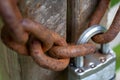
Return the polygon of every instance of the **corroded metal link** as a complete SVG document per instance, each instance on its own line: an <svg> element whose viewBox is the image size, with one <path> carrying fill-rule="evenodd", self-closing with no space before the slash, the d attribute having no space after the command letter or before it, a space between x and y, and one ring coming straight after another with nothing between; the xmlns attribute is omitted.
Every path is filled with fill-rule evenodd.
<svg viewBox="0 0 120 80"><path fill-rule="evenodd" d="M4 26L1 31L1 38L5 45L11 49L22 55L30 55L28 52L27 48L25 44L20 44L15 41L14 40L9 33L9 31L8 27Z"/></svg>
<svg viewBox="0 0 120 80"><path fill-rule="evenodd" d="M27 33L32 34L32 32L34 36L40 40L43 45L42 46L42 47L44 51L45 52L51 48L53 44L53 40L51 35L50 37L50 31L49 33L48 29L45 28L40 26L40 25L37 24L39 23L31 22L33 21L27 19L27 20L22 21L22 23L20 24L22 24L25 31L27 31ZM25 46L23 47L25 51L25 47L27 43L27 42L24 44L19 43L14 40L10 33L11 33L11 29L10 31L9 27L4 26L2 30L1 37L4 43L12 49L16 51L21 54L26 55L30 55L28 53L24 52L22 48L21 47L20 49L16 47L20 47ZM26 26L24 25L29 24ZM29 26L29 30L28 27L27 26ZM31 23L28 23L29 22Z"/></svg>
<svg viewBox="0 0 120 80"><path fill-rule="evenodd" d="M84 56L95 52L96 48L95 50L95 45L89 43L87 44L76 45L62 46L56 46L52 47L49 51L49 54L53 56L53 57L62 58L67 58L80 56Z"/></svg>
<svg viewBox="0 0 120 80"><path fill-rule="evenodd" d="M37 62L40 66L51 70L58 71L64 70L68 65L69 63L69 59L58 59L52 58L46 55L43 51L39 42L35 40L32 40L34 41L30 43L30 49L31 55L35 62Z"/></svg>
<svg viewBox="0 0 120 80"><path fill-rule="evenodd" d="M120 30L120 16L119 18L120 14L120 6L115 17L112 24L106 33L102 34L98 34L96 35L92 38L94 42L95 41L97 43L101 43L101 44L110 42L111 41L116 37ZM108 8L110 1L111 0L100 0L100 1L97 8L96 9L96 10L93 14L90 21L88 26L99 24L106 11Z"/></svg>
<svg viewBox="0 0 120 80"><path fill-rule="evenodd" d="M15 23L20 22L18 21L22 19L22 16L19 10L15 1L17 0L0 0L0 14L2 18L6 24L10 24L9 25L10 28L11 27L13 27L13 26L11 26L10 25L17 24ZM14 27L14 28L17 28L19 26L14 26Z"/></svg>
<svg viewBox="0 0 120 80"><path fill-rule="evenodd" d="M105 13L109 6L110 0L100 0L100 2L99 2L97 7L92 16L89 23L88 27L90 27L90 26L99 24Z"/></svg>
<svg viewBox="0 0 120 80"><path fill-rule="evenodd" d="M51 70L58 71L64 70L68 65L70 60L70 56L69 58L59 59L56 57L54 58L50 57L44 53L43 49L42 48L40 42L39 44L39 40L38 40L33 37L31 37L29 42L30 52L30 53L32 57L35 61L37 63L39 64L37 65L41 65L40 66ZM54 45L61 46L67 46L67 44L65 40L66 39L64 39L57 34L57 33L50 31L54 39L54 43L55 41Z"/></svg>
<svg viewBox="0 0 120 80"><path fill-rule="evenodd" d="M95 45L94 45L90 43L79 45L68 45L64 38L60 37L61 36L56 33L51 31L52 37L53 35L54 42L54 46L52 46L52 48L48 51L49 55L53 56L51 57L60 58L70 58L80 56L84 56L88 54L94 53L96 49Z"/></svg>
<svg viewBox="0 0 120 80"><path fill-rule="evenodd" d="M3 20L6 25L7 28L7 25L10 30L11 28L11 33L10 33L13 38L13 39L22 44L26 43L28 39L27 35L28 37L28 35L24 33L24 32L21 25L18 25L19 22L22 18L21 14L19 10L15 1L16 0L12 1L14 0L0 0L0 14Z"/></svg>
<svg viewBox="0 0 120 80"><path fill-rule="evenodd" d="M15 41L23 45L25 45L27 43L29 36L29 34L33 34L34 35L42 42L44 51L46 51L50 49L52 47L53 43L52 37L50 37L51 35L50 36L49 32L47 32L47 29L43 28L43 26L39 24L40 25L36 24L38 26L34 27L34 24L30 23L28 24L30 24L29 28L23 25L26 24L28 20L23 19L19 10L16 3L16 0L0 0L0 15L1 15L4 22L7 28L10 30L9 33L14 41ZM45 31L45 29L47 33L46 34L44 32L44 36L42 33L41 35L38 33L41 33Z"/></svg>
<svg viewBox="0 0 120 80"><path fill-rule="evenodd" d="M102 34L97 34L99 35L94 36L93 40L98 43L107 43L113 40L117 35L120 31L120 5L119 8L113 21L112 24L106 33Z"/></svg>
<svg viewBox="0 0 120 80"><path fill-rule="evenodd" d="M33 35L41 41L43 45L42 46L43 51L45 52L49 50L52 46L54 41L53 42L53 38L50 32L50 30L49 30L40 24L29 19L23 19L21 22L21 23L23 26L24 30L28 32L28 33Z"/></svg>

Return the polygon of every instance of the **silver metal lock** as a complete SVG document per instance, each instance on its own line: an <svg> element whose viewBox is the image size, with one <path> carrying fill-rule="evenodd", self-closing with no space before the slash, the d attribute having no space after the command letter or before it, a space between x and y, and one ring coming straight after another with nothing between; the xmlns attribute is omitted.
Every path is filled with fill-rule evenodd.
<svg viewBox="0 0 120 80"><path fill-rule="evenodd" d="M110 47L109 49L109 44L102 44L100 50L102 51L100 52L99 50L97 51L93 54L88 55L80 57L77 57L73 60L75 60L74 63L70 63L69 68L68 76L68 80L114 80L115 78L115 68L116 60L116 56L112 49ZM86 30L80 37L77 43L78 44L83 44L87 42L91 39L91 37L99 33L103 33L107 30L103 27L98 25L95 25L91 27Z"/></svg>

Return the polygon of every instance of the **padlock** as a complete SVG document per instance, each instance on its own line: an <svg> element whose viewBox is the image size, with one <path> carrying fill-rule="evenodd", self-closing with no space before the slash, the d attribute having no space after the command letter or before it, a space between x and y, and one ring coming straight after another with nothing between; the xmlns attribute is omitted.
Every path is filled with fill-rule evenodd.
<svg viewBox="0 0 120 80"><path fill-rule="evenodd" d="M116 56L114 52L110 47L109 49L109 45L108 43L106 44L102 44L100 45L100 49L96 50L96 52L95 53L80 57L76 57L73 62L71 62L68 68L68 80L115 80L115 70L116 60ZM97 34L100 33L104 33L106 30L107 29L99 25L94 25L89 28L84 32L83 33L80 37L77 43L78 44L83 44L87 42L92 38L90 37L92 37Z"/></svg>

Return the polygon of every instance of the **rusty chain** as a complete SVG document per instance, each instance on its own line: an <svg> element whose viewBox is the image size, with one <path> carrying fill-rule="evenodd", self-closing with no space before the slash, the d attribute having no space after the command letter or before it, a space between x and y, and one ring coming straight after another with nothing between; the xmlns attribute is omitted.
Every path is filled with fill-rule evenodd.
<svg viewBox="0 0 120 80"><path fill-rule="evenodd" d="M120 30L120 5L119 8L113 21L109 29L106 33L102 34L98 34L96 35L92 38L93 40L94 41L98 43L102 43L101 44L110 42L111 41L116 37ZM99 24L105 13L109 6L110 0L100 0L100 1L95 11L92 16L88 26Z"/></svg>
<svg viewBox="0 0 120 80"><path fill-rule="evenodd" d="M42 67L56 71L60 71L64 69L68 66L70 58L72 57L83 56L94 52L96 48L95 47L93 44L89 43L84 44L80 45L71 45L67 44L66 40L56 33L46 28L42 25L32 20L23 18L17 6L17 1L15 0L0 0L0 15L1 15L4 22L4 26L2 29L1 36L2 40L8 47L21 54L26 55L30 55L35 61L37 63ZM115 36L110 36L111 38L110 42L117 34L118 34L120 25L120 18L117 17L120 16L120 7L119 9L112 25L111 25L109 30L104 34L100 34L96 35L93 39L94 41L100 43L109 42L104 36L104 35L108 34L106 35L113 33L111 34ZM109 0L100 0L99 4L91 19L89 26L94 24L98 24L103 16L108 6L109 2ZM102 41L98 41L101 39L102 39ZM117 28L117 32L115 32L116 30ZM96 15L97 17L97 18L95 17ZM102 14L99 14L100 13Z"/></svg>

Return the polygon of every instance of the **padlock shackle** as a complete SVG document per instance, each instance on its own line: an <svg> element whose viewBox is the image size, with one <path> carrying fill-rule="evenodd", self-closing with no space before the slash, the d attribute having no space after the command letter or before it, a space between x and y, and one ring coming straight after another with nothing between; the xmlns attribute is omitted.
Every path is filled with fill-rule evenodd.
<svg viewBox="0 0 120 80"><path fill-rule="evenodd" d="M78 40L77 44L83 44L87 42L95 35L99 33L103 33L106 32L106 28L102 26L98 25L94 25L92 26L83 32L83 33ZM75 66L78 67L83 67L84 65L84 60L83 56L81 57L76 57L75 60ZM109 48L109 44L102 44L101 49L102 53L103 53L107 54L110 49Z"/></svg>
<svg viewBox="0 0 120 80"><path fill-rule="evenodd" d="M104 33L106 30L106 28L98 25L94 25L84 31L83 33L78 40L77 44L83 44L89 41L91 38L92 37L97 34L100 33Z"/></svg>

